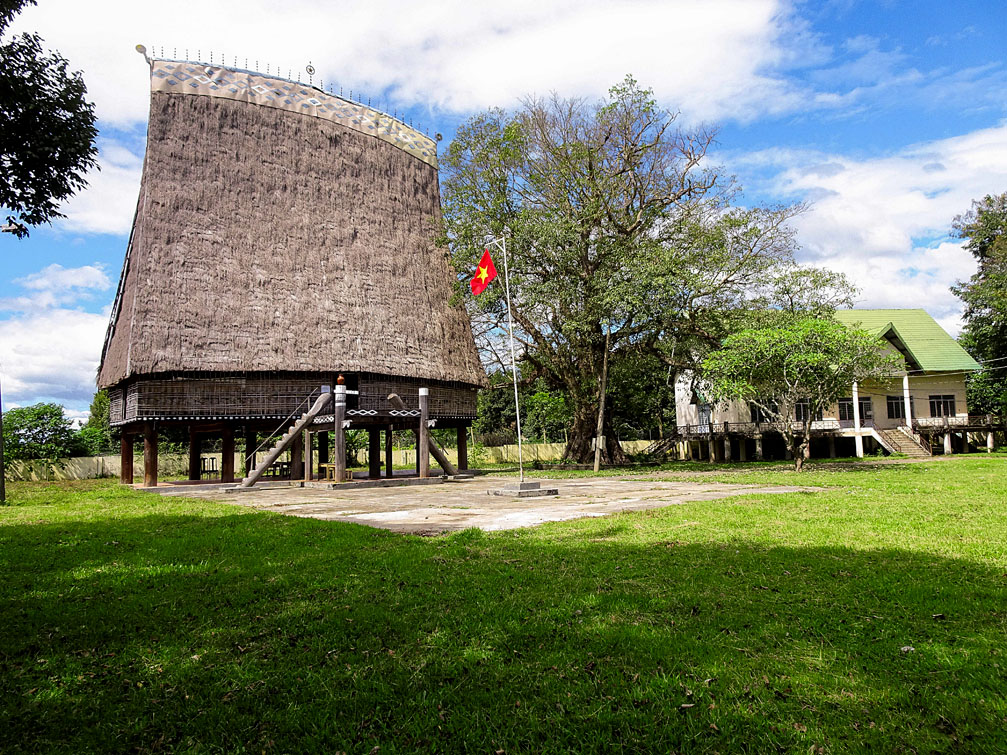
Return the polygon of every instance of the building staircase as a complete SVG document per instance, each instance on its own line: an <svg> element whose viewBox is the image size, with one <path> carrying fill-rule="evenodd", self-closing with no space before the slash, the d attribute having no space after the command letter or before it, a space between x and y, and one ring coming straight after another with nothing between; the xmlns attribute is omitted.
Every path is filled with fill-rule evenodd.
<svg viewBox="0 0 1007 755"><path fill-rule="evenodd" d="M300 432L313 422L315 418L330 402L332 398L332 393L322 393L307 412L303 413L294 424L289 426L287 431L249 474L241 482L239 487L248 488L254 485L265 472L294 441Z"/></svg>
<svg viewBox="0 0 1007 755"><path fill-rule="evenodd" d="M888 429L881 429L875 428L875 433L880 437L882 444L891 452L897 453L914 458L927 458L931 456L930 452L921 445L902 428Z"/></svg>
<svg viewBox="0 0 1007 755"><path fill-rule="evenodd" d="M676 445L680 440L677 435L669 435L662 439L655 440L643 451L643 455L649 457L663 459Z"/></svg>

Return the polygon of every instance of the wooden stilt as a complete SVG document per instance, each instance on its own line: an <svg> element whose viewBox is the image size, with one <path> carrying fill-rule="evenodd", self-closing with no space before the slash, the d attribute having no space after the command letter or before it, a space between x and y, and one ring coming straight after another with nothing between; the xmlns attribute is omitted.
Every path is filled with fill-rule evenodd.
<svg viewBox="0 0 1007 755"><path fill-rule="evenodd" d="M120 480L121 484L125 484L132 485L134 480L133 447L133 436L124 431L121 434L121 442L120 451L121 461Z"/></svg>
<svg viewBox="0 0 1007 755"><path fill-rule="evenodd" d="M389 425L385 431L385 474L388 479L392 479L394 475L393 461L394 445L393 439L394 425Z"/></svg>
<svg viewBox="0 0 1007 755"><path fill-rule="evenodd" d="M304 442L303 433L299 433L294 439L290 447L290 479L295 480L300 479L303 474L303 448Z"/></svg>
<svg viewBox="0 0 1007 755"><path fill-rule="evenodd" d="M308 430L304 430L304 462L303 477L304 481L311 481L313 477L313 457L312 436L315 434Z"/></svg>
<svg viewBox="0 0 1007 755"><path fill-rule="evenodd" d="M369 439L368 456L368 476L372 479L377 479L381 477L381 440L379 428L368 428Z"/></svg>
<svg viewBox="0 0 1007 755"><path fill-rule="evenodd" d="M201 477L201 441L194 428L190 428L189 447L188 478L190 481L199 480Z"/></svg>
<svg viewBox="0 0 1007 755"><path fill-rule="evenodd" d="M158 483L158 438L156 429L153 422L149 422L144 425L144 487L156 487Z"/></svg>
<svg viewBox="0 0 1007 755"><path fill-rule="evenodd" d="M429 410L429 388L421 387L418 398L420 412L417 451L418 458L417 469L419 477L424 478L429 477L429 430L428 426Z"/></svg>
<svg viewBox="0 0 1007 755"><path fill-rule="evenodd" d="M457 429L457 451L458 471L464 471L468 470L467 432L469 429L463 426Z"/></svg>
<svg viewBox="0 0 1007 755"><path fill-rule="evenodd" d="M258 433L253 429L246 427L244 434L245 449L243 454L245 458L244 467L244 472L245 476L249 475L254 469L256 464L255 451L258 445Z"/></svg>
<svg viewBox="0 0 1007 755"><path fill-rule="evenodd" d="M234 460L235 454L234 431L232 426L226 426L222 433L222 450L221 473L221 482L228 483L234 482Z"/></svg>

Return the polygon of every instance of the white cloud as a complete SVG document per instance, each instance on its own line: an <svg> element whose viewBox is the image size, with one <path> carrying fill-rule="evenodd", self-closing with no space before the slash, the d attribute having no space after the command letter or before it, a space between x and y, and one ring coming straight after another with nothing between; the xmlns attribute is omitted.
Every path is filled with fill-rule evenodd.
<svg viewBox="0 0 1007 755"><path fill-rule="evenodd" d="M5 406L29 404L44 400L52 400L78 406L87 406L96 389L96 373L108 318L108 311L99 314L65 309L52 309L39 313L0 321L0 376Z"/></svg>
<svg viewBox="0 0 1007 755"><path fill-rule="evenodd" d="M67 217L54 223L57 229L67 229L77 233L129 234L137 201L142 169L143 157L133 152L123 144L111 139L101 139L99 143L98 170L87 174L88 187L78 193L61 206L60 211Z"/></svg>
<svg viewBox="0 0 1007 755"><path fill-rule="evenodd" d="M596 96L631 72L663 98L695 119L746 117L792 107L800 98L778 69L799 59L816 59L814 40L792 16L786 0L630 0L616 4L599 0L523 0L495 4L452 0L426 4L387 0L365 3L319 3L296 0L279 5L269 0L220 1L206 4L183 0L158 8L124 0L85 4L76 0L49 0L35 8L26 8L14 24L17 29L37 29L50 46L61 51L84 75L102 122L121 125L141 122L147 117L147 70L134 48L139 41L168 56L214 58L249 66L298 73L311 60L323 79L374 95L391 90L397 104L432 104L463 112L491 105L506 105L529 92Z"/></svg>
<svg viewBox="0 0 1007 755"><path fill-rule="evenodd" d="M40 271L12 281L28 290L30 294L9 299L0 299L0 311L10 311L30 313L55 307L69 305L94 298L96 292L104 292L111 288L112 282L100 264L69 268L53 263Z"/></svg>
<svg viewBox="0 0 1007 755"><path fill-rule="evenodd" d="M783 150L771 150L733 158L736 165L774 172L763 192L813 202L811 209L795 222L803 248L802 259L847 273L862 289L862 307L924 307L954 334L960 327L961 303L948 289L957 279L967 279L975 270L974 259L948 236L953 217L969 208L972 200L1007 188L1007 124L961 136L912 146L890 156L858 160L843 155Z"/></svg>

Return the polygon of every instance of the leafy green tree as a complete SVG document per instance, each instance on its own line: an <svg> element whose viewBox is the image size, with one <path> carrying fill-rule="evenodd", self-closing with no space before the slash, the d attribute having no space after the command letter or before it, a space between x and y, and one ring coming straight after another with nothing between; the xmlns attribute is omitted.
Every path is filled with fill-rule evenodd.
<svg viewBox="0 0 1007 755"><path fill-rule="evenodd" d="M715 135L713 130L677 128L675 115L659 107L650 93L629 77L601 104L575 99L527 99L516 113L494 110L475 116L460 128L441 162L444 231L442 242L450 247L455 268L461 272L460 293L489 237L507 238L516 338L520 345L527 380L544 379L550 391L562 392L571 415L567 457L581 461L591 460L606 350L613 376L622 362L650 354L676 370L690 366L740 323L738 313L749 311L779 271L792 267L794 243L787 221L801 208L738 208L729 204L736 187L705 161L706 152ZM504 369L507 363L503 334L507 313L501 284L476 297L465 297L481 347ZM613 430L613 402L607 402L603 433L607 438L604 461L621 461L624 457ZM496 251L496 267L503 273L502 259Z"/></svg>
<svg viewBox="0 0 1007 755"><path fill-rule="evenodd" d="M85 173L96 165L96 134L94 106L85 100L86 88L80 72L68 72L68 62L57 52L44 52L39 35L24 33L0 44L0 206L8 211L6 228L22 239L28 235L28 226L36 226L62 216L58 209L61 202L86 185ZM35 4L34 0L9 0L0 5L0 36L4 33L15 15L27 3Z"/></svg>
<svg viewBox="0 0 1007 755"><path fill-rule="evenodd" d="M793 455L796 471L801 471L813 419L848 393L853 383L894 373L901 367L898 355L886 353L879 339L866 331L848 327L831 319L803 317L795 317L773 326L740 331L725 339L722 348L708 355L703 364L702 375L707 384L706 393L717 402L741 401L753 404L777 425ZM804 405L800 421L797 417L798 402Z"/></svg>
<svg viewBox="0 0 1007 755"><path fill-rule="evenodd" d="M12 409L3 414L3 431L5 452L8 459L19 460L64 458L83 452L77 434L72 427L70 420L66 418L60 405L53 403L41 403L30 406Z"/></svg>
<svg viewBox="0 0 1007 755"><path fill-rule="evenodd" d="M569 423L571 418L565 397L561 392L548 390L540 384L538 389L524 401L524 412L523 433L526 437L541 440L544 444L557 439L562 440L565 430Z"/></svg>
<svg viewBox="0 0 1007 755"><path fill-rule="evenodd" d="M968 401L970 409L982 413L1007 413L1007 329L1007 193L997 195L988 195L979 201L974 201L970 210L954 219L953 232L957 237L965 240L964 248L977 259L977 271L967 282L960 281L951 289L965 303L964 316L965 324L959 340L964 348L980 362L991 362L990 367L968 377Z"/></svg>
<svg viewBox="0 0 1007 755"><path fill-rule="evenodd" d="M115 445L118 441L118 431L114 432L110 425L109 404L109 399L106 391L100 390L95 393L90 406L90 415L87 422L78 430L78 437L79 445L90 455L98 455L115 450Z"/></svg>

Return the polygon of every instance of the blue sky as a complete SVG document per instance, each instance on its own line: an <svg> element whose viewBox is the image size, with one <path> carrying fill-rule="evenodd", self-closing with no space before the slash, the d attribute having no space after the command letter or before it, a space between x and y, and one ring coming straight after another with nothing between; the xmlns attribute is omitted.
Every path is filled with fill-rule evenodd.
<svg viewBox="0 0 1007 755"><path fill-rule="evenodd" d="M90 187L65 205L66 218L22 241L0 235L0 369L4 409L50 399L65 405L70 416L84 416L94 388L94 376L134 209L143 157L148 97L147 68L133 46L141 41L155 53L227 62L302 77L309 60L322 80L388 111L396 111L448 139L467 116L490 105L511 106L523 95L548 92L596 98L629 73L654 90L663 105L680 111L683 124L715 124L721 129L713 159L736 176L744 188L743 202L810 202L810 209L795 221L804 262L843 270L861 287L861 306L924 307L954 334L960 326L960 305L947 286L973 273L972 260L947 233L954 216L983 194L1007 191L1007 69L1003 57L1007 6L991 2L716 0L629 0L618 2L524 0L483 4L454 0L425 5L391 0L327 2L252 0L162 5L120 1L41 0L18 17L17 30L36 30L83 72L99 115L101 171L92 177Z"/></svg>

